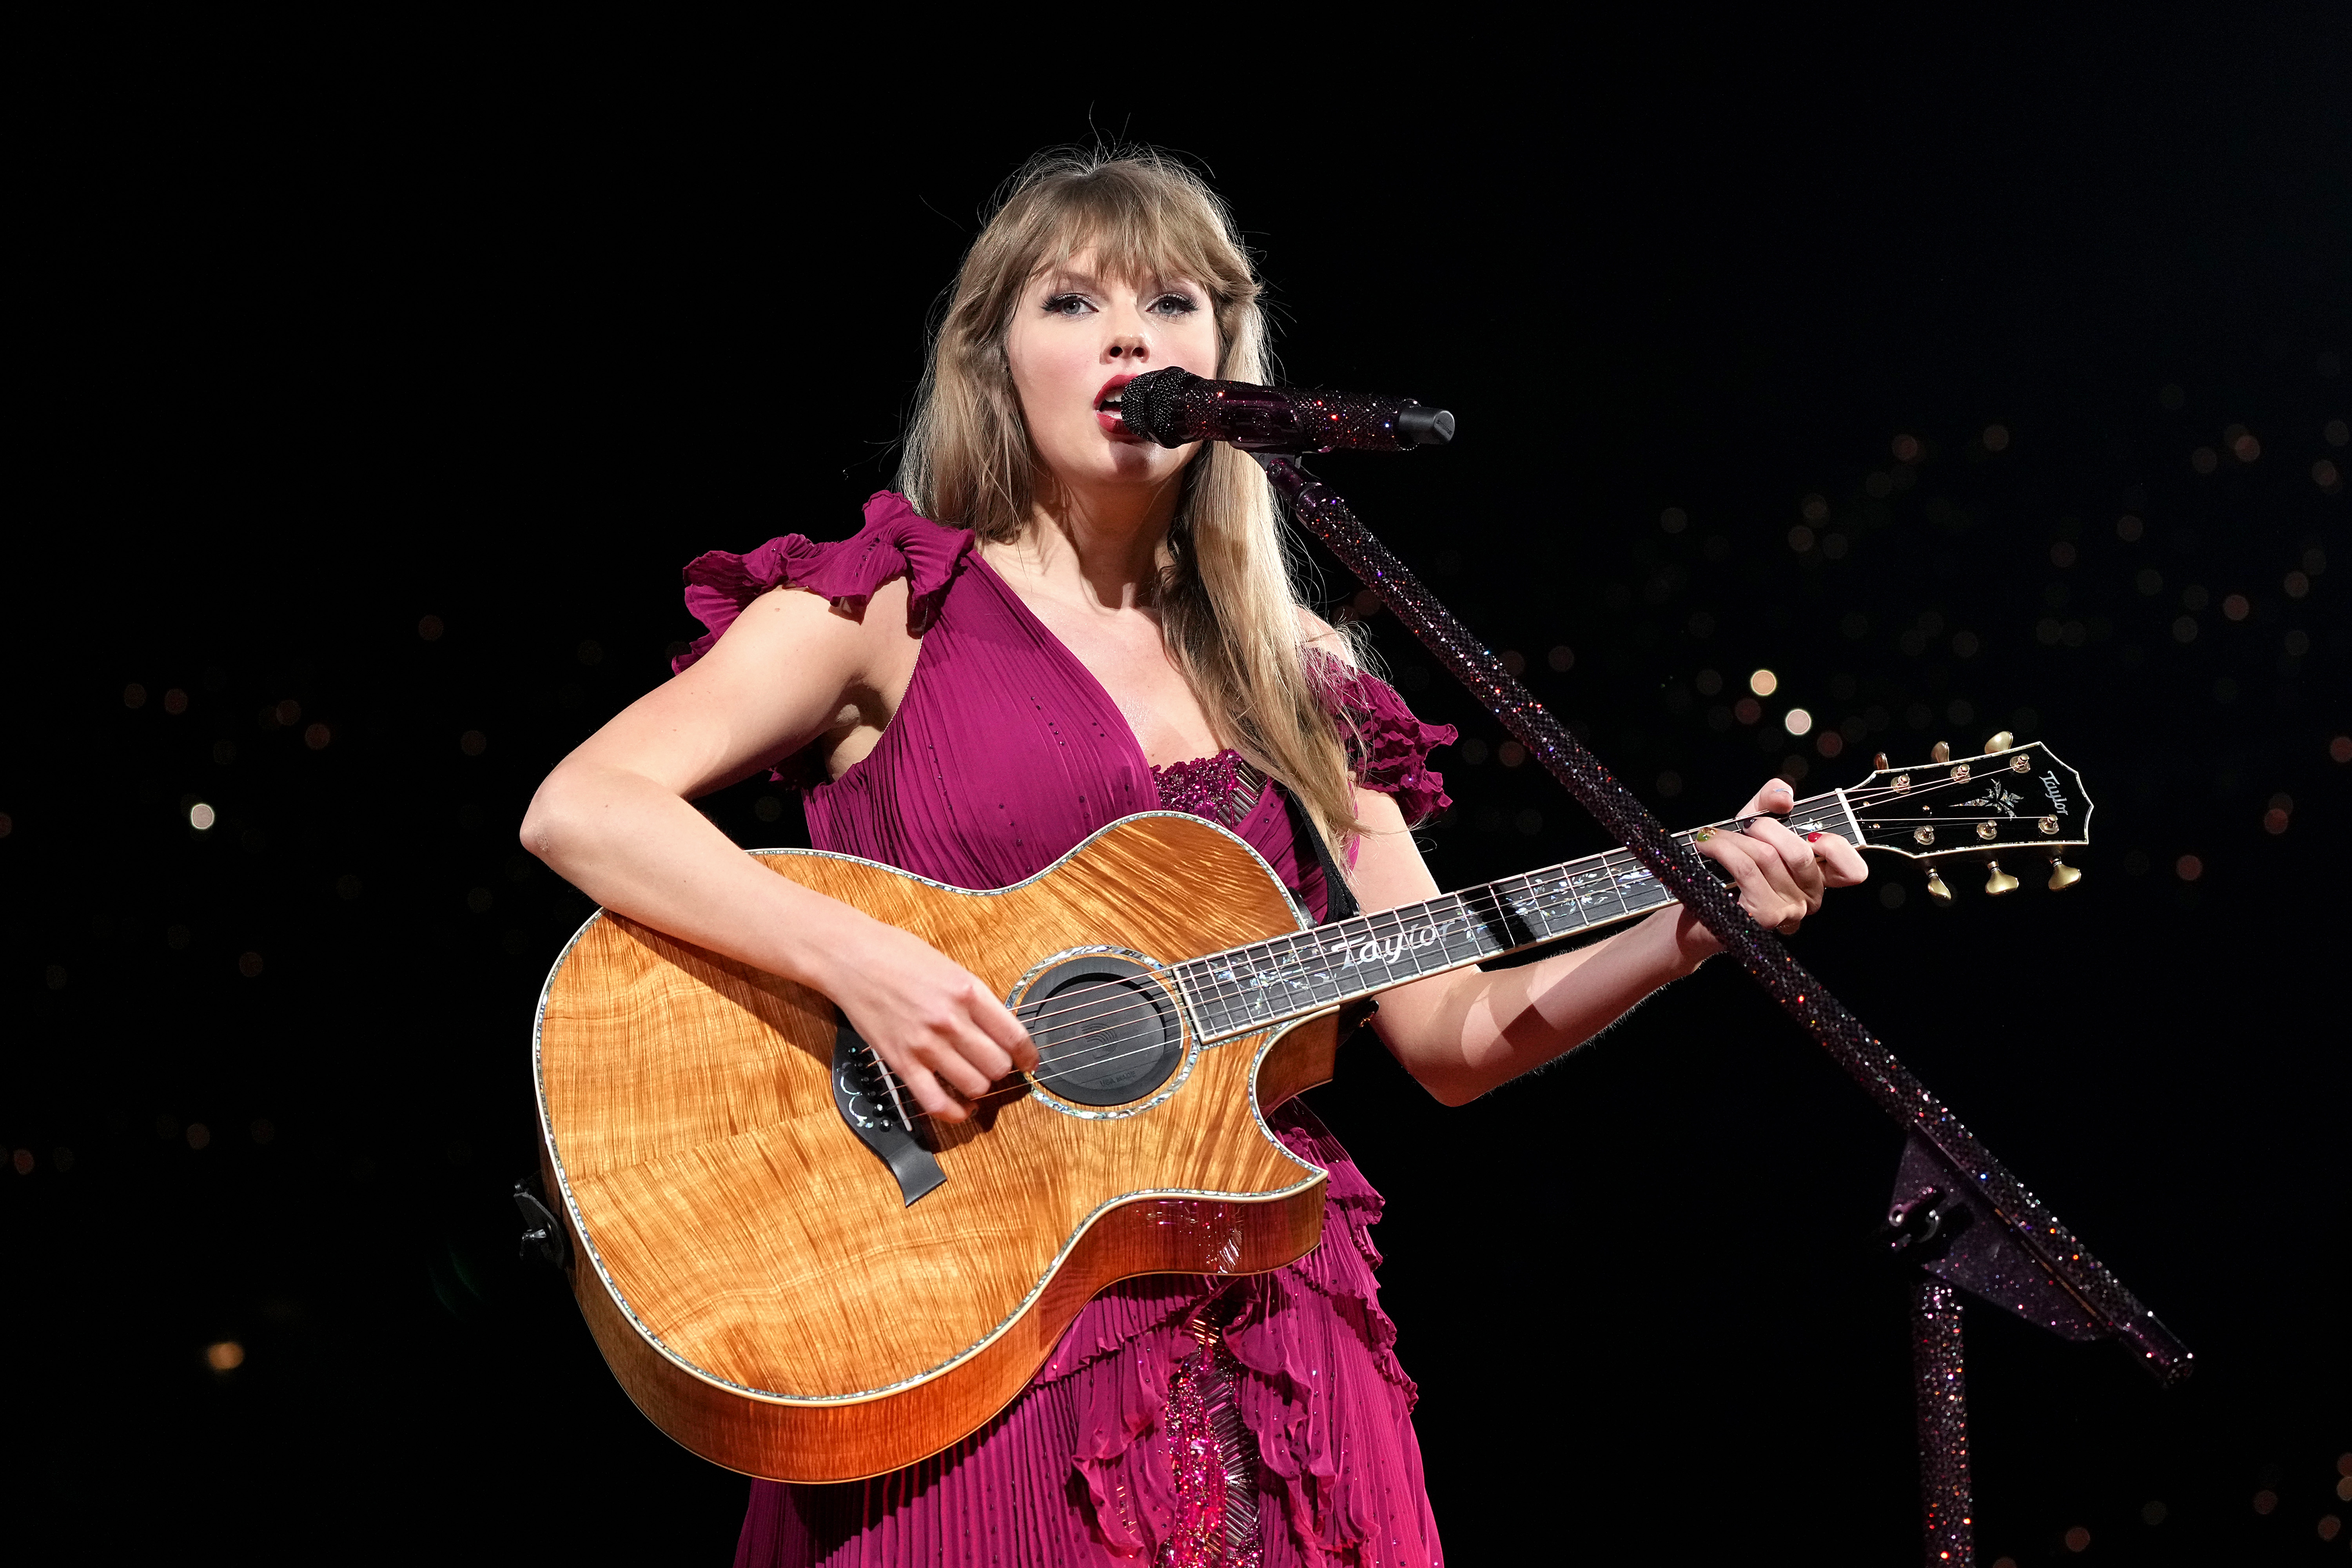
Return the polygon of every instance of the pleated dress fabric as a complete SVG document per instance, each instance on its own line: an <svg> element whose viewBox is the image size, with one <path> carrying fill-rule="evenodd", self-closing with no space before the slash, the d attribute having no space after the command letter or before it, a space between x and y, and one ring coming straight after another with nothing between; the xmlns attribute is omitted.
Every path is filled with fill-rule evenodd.
<svg viewBox="0 0 2352 1568"><path fill-rule="evenodd" d="M1087 1305L1023 1396L987 1426L919 1466L862 1482L808 1487L755 1481L735 1561L740 1568L823 1563L826 1568L1147 1563L1172 1568L1412 1568L1443 1562L1410 1417L1416 1389L1394 1357L1395 1327L1379 1307L1370 1231L1382 1202L1328 1130L1295 1100L1267 1119L1287 1148L1330 1173L1324 1242L1297 1264L1237 1279L1159 1275L1122 1282ZM706 553L686 570L688 605L710 630L676 662L681 668L706 651L757 595L786 584L856 605L898 574L910 579L909 622L923 637L911 684L877 746L836 780L804 784L811 842L965 888L999 888L1034 875L1103 825L1165 804L1219 816L1265 858L1318 920L1325 910L1323 879L1311 850L1301 853L1280 788L1269 783L1227 818L1202 797L1200 763L1155 773L1108 694L972 549L972 535L929 522L887 491L872 498L856 537L830 544L786 535L746 554ZM1229 1552L1181 1527L1201 1511L1170 1444L1171 1377L1201 1347L1195 1330L1204 1308L1219 1321L1236 1375L1230 1392L1255 1452L1259 1527L1255 1545ZM1396 794L1409 821L1446 802L1425 753L1454 731L1421 723L1386 684L1334 662L1324 671L1328 700L1362 784Z"/></svg>

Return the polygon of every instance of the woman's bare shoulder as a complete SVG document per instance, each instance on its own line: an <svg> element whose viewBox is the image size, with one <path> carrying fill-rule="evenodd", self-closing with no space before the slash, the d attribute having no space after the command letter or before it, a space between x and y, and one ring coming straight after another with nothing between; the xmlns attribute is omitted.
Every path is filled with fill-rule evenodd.
<svg viewBox="0 0 2352 1568"><path fill-rule="evenodd" d="M639 772L689 798L771 765L828 736L839 736L868 721L879 694L902 692L920 640L907 629L908 584L903 578L882 584L863 601L837 605L808 590L779 587L752 599L702 658L618 714L566 762Z"/></svg>

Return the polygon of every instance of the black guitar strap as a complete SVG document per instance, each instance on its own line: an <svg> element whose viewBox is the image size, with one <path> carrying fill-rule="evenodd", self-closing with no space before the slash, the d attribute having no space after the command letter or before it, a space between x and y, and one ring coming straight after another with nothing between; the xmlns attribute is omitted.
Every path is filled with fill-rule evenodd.
<svg viewBox="0 0 2352 1568"><path fill-rule="evenodd" d="M1348 919L1360 912L1360 906L1326 841L1297 797L1286 789L1282 792L1297 844L1310 849L1323 875L1327 900L1326 921ZM1305 907L1303 899L1297 899L1297 889L1292 889L1296 900Z"/></svg>

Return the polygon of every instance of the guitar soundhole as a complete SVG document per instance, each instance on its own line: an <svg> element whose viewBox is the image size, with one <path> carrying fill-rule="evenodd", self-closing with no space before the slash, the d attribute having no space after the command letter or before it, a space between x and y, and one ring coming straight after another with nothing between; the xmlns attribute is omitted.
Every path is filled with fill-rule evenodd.
<svg viewBox="0 0 2352 1568"><path fill-rule="evenodd" d="M1185 1040L1171 1000L1146 965L1110 954L1088 954L1055 966L1034 979L1016 1010L1040 1051L1040 1068L1032 1076L1046 1091L1072 1103L1101 1107L1122 1105L1150 1094L1171 1077L1182 1061Z"/></svg>

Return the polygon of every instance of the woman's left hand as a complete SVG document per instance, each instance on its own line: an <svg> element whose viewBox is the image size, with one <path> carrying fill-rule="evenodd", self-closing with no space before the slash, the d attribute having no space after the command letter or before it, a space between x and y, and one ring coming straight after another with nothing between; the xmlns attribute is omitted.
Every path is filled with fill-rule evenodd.
<svg viewBox="0 0 2352 1568"><path fill-rule="evenodd" d="M1794 793L1789 784L1777 779L1769 782L1736 815L1750 821L1741 833L1720 828L1693 839L1697 852L1723 867L1733 877L1742 907L1759 923L1785 935L1796 932L1804 919L1819 909L1826 888L1854 885L1866 879L1868 870L1855 847L1827 831L1800 837L1776 818L1790 811ZM1720 942L1685 908L1678 912L1675 940L1686 961L1695 964L1721 949Z"/></svg>

